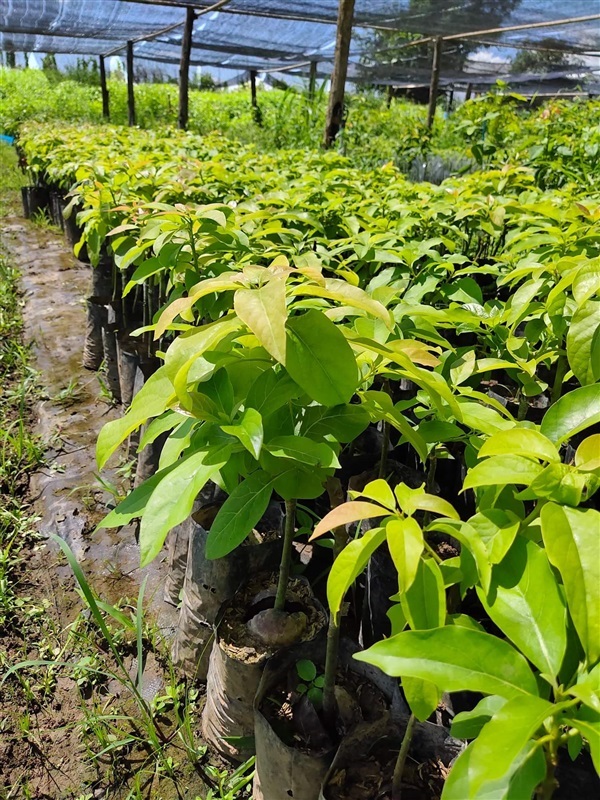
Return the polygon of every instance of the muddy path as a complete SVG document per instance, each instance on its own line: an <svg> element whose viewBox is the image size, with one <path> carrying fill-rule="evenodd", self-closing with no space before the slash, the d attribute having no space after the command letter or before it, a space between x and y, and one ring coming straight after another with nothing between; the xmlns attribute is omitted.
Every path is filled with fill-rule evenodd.
<svg viewBox="0 0 600 800"><path fill-rule="evenodd" d="M24 298L23 314L26 340L32 348L32 366L38 372L41 396L36 408L36 431L45 446L45 467L30 477L30 493L40 532L44 535L55 533L67 541L99 596L110 602L136 595L141 581L147 576L147 601L167 635L176 622L173 609L162 602L161 591L167 565L160 557L144 570L139 570L139 551L132 526L119 531L94 530L114 499L97 480L95 461L95 442L102 425L124 413L113 405L98 375L83 368L82 353L85 328L85 297L88 292L91 267L80 262L69 252L61 236L16 218L9 218L3 226L2 245L10 260L21 269ZM127 483L117 467L103 473L103 478L121 489ZM62 579L71 574L68 567L55 564L54 569ZM127 466L123 455L120 467Z"/></svg>

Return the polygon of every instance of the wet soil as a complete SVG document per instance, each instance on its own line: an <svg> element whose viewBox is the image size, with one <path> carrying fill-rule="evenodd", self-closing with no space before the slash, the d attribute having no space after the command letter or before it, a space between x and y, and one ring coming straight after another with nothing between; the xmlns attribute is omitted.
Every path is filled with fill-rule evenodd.
<svg viewBox="0 0 600 800"><path fill-rule="evenodd" d="M177 625L177 611L163 602L162 591L167 565L162 557L143 570L139 569L139 552L132 525L118 531L93 531L115 498L96 479L95 444L100 427L123 412L111 403L96 374L85 370L81 365L85 327L85 298L89 288L91 267L81 264L69 253L60 235L14 217L4 218L1 243L3 253L22 273L24 337L31 350L31 364L36 373L40 399L34 409L34 431L44 444L44 466L29 478L29 497L40 540L28 550L19 574L18 593L39 608L47 630L52 630L59 642L66 629L84 609L72 573L57 545L47 536L54 532L69 544L97 596L113 605L125 597L136 598L142 579L147 578L145 612L158 623L159 639L169 640ZM17 691L5 693L0 730L0 798L4 787L16 798L24 785L34 798L78 797L97 772L82 741L82 701L75 680L61 675L44 703L25 704ZM57 653L42 653L40 642L29 642L27 630L17 630L0 632L3 655L9 665L29 658L56 657ZM164 687L162 668L154 657L146 658L142 693L148 701ZM127 461L125 453L113 469L102 474L104 479L124 489L128 482L116 469ZM103 797L105 790L97 782L94 796Z"/></svg>
<svg viewBox="0 0 600 800"><path fill-rule="evenodd" d="M248 625L253 616L266 608L272 607L277 587L277 574L269 576L258 575L235 597L235 601L225 613L222 621L219 626L219 635L224 650L232 657L248 663L260 663L278 650L277 646L271 648L253 634ZM297 642L312 641L326 625L326 616L324 610L315 599L310 587L304 580L293 578L289 582L286 597L286 611L293 612L300 611L306 615L306 624Z"/></svg>
<svg viewBox="0 0 600 800"><path fill-rule="evenodd" d="M399 742L384 740L376 745L366 757L357 753L357 758L345 768L336 770L332 776L325 791L326 800L392 800L392 779L399 748ZM432 760L421 763L414 761L409 756L404 769L402 785L402 800L439 800L445 779L450 770L440 761L436 762Z"/></svg>
<svg viewBox="0 0 600 800"><path fill-rule="evenodd" d="M30 476L30 494L34 511L40 517L38 528L42 534L56 533L68 543L87 575L93 578L93 587L108 603L136 594L143 579L147 577L146 597L154 611L164 615L169 613L169 607L163 607L160 591L166 570L164 559L159 558L144 570L139 569L139 552L132 525L117 531L93 530L115 500L98 482L95 461L95 444L99 431L105 423L122 415L122 409L111 404L97 375L84 369L81 362L85 327L84 299L89 290L91 267L78 261L70 254L61 238L17 219L8 219L4 227L2 246L9 257L22 271L25 337L32 350L34 368L38 371L42 398L36 408L35 432L45 444L45 468ZM114 468L103 472L102 478L122 489L126 484ZM69 567L56 565L57 574L64 578L71 575ZM163 619L165 629L177 621ZM57 553L57 547L48 542L49 549Z"/></svg>

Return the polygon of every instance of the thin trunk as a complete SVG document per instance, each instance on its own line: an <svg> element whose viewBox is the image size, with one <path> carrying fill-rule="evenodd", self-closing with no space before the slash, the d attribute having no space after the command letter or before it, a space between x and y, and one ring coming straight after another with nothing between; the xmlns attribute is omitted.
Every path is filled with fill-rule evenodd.
<svg viewBox="0 0 600 800"><path fill-rule="evenodd" d="M296 500L285 500L285 507L286 512L285 521L284 538L279 578L274 606L275 610L284 610L290 570L293 539L295 530Z"/></svg>
<svg viewBox="0 0 600 800"><path fill-rule="evenodd" d="M555 380L554 380L550 399L551 403L555 403L561 397L563 384L565 376L569 368L567 357L564 354L559 356L556 366Z"/></svg>
<svg viewBox="0 0 600 800"><path fill-rule="evenodd" d="M402 790L402 781L406 760L410 748L416 719L412 713L409 718L402 742L396 763L393 775L392 788L392 800L401 800Z"/></svg>

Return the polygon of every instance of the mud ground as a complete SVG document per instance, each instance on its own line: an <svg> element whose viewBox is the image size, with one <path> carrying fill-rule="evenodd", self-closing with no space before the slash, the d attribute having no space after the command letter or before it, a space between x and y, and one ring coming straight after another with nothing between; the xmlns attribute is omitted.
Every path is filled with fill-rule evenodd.
<svg viewBox="0 0 600 800"><path fill-rule="evenodd" d="M144 607L147 617L155 621L163 638L170 639L177 625L177 611L161 600L167 562L160 557L143 571L139 567L139 553L132 526L118 531L94 530L115 498L97 481L94 446L100 427L124 412L113 405L97 375L84 369L81 364L85 323L85 304L91 268L73 258L59 233L43 229L14 216L3 220L1 250L22 273L24 336L31 349L31 366L36 372L40 398L35 407L35 432L45 445L44 467L30 477L30 501L42 542L30 550L18 592L44 604L52 626L57 629L57 638L83 609L70 568L56 545L46 537L53 532L68 542L98 598L113 604L125 597L136 598L141 582L147 577ZM73 678L59 677L49 703L37 708L4 706L0 723L0 798L105 798L107 789L96 782L92 794L82 793L96 774L80 735L81 701ZM164 684L160 666L150 656L144 668L144 693L149 700ZM118 464L102 474L103 479L119 487L127 486L125 453ZM12 658L39 658L39 643L27 643L26 638L12 647ZM15 735L16 728L28 724L31 730L24 736ZM151 791L150 796L163 797Z"/></svg>

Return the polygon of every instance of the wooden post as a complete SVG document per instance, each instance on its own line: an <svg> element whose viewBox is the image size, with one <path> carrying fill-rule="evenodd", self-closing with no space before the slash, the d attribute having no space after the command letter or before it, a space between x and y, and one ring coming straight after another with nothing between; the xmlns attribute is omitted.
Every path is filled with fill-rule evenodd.
<svg viewBox="0 0 600 800"><path fill-rule="evenodd" d="M189 114L189 69L192 44L193 28L195 13L192 7L186 8L186 18L182 41L181 57L179 75L179 106L178 127L183 130L187 129Z"/></svg>
<svg viewBox="0 0 600 800"><path fill-rule="evenodd" d="M454 91L453 87L450 91L448 99L448 103L447 108L448 112L451 112L453 108L454 96Z"/></svg>
<svg viewBox="0 0 600 800"><path fill-rule="evenodd" d="M348 58L351 39L355 0L339 0L335 54L332 76L323 146L327 148L331 147L338 133L344 122L344 96L348 62Z"/></svg>
<svg viewBox="0 0 600 800"><path fill-rule="evenodd" d="M16 64L16 61L15 52L9 51L6 54L6 66L9 68L15 68Z"/></svg>
<svg viewBox="0 0 600 800"><path fill-rule="evenodd" d="M129 126L135 126L136 122L135 113L134 78L133 49L133 41L127 41L127 55L126 59L127 69L127 85L128 107L128 122Z"/></svg>
<svg viewBox="0 0 600 800"><path fill-rule="evenodd" d="M99 58L99 66L102 101L102 110L103 118L108 120L110 118L109 103L109 93L107 85L107 81L104 56L100 55Z"/></svg>
<svg viewBox="0 0 600 800"><path fill-rule="evenodd" d="M465 102L471 99L472 93L472 85L469 81L466 88L465 98Z"/></svg>
<svg viewBox="0 0 600 800"><path fill-rule="evenodd" d="M258 126L262 126L262 113L257 100L257 93L256 80L257 74L256 70L250 70L251 103L253 116L254 120Z"/></svg>
<svg viewBox="0 0 600 800"><path fill-rule="evenodd" d="M394 90L392 85L388 85L386 93L386 106L388 109L391 107L392 101L394 94Z"/></svg>
<svg viewBox="0 0 600 800"><path fill-rule="evenodd" d="M313 59L310 63L309 81L308 92L308 97L310 101L313 101L315 96L317 73L317 66L318 62Z"/></svg>
<svg viewBox="0 0 600 800"><path fill-rule="evenodd" d="M442 38L438 36L434 41L432 69L430 86L429 103L427 119L427 127L431 129L435 115L437 100L441 56L442 42Z"/></svg>

